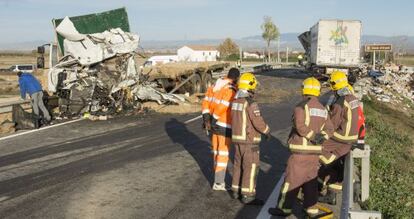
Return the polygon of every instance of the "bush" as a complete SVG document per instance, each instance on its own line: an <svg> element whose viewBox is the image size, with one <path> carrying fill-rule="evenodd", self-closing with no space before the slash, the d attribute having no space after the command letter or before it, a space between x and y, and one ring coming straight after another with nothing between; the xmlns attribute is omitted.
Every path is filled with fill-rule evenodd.
<svg viewBox="0 0 414 219"><path fill-rule="evenodd" d="M399 121L399 126L393 125L386 119L398 120L402 119L400 113L387 108L385 113L381 104L364 99L364 105L367 127L367 142L371 147L371 154L370 197L368 201L363 203L363 207L372 210L377 210L381 212L384 218L413 218L414 214L414 155L413 157L414 147L413 140L409 137L414 131L413 126L408 124L404 129L401 125L407 121Z"/></svg>

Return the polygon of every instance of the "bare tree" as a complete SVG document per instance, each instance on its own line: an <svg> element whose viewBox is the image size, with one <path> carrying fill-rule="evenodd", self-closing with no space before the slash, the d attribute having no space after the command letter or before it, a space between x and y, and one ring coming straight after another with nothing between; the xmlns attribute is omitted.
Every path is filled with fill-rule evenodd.
<svg viewBox="0 0 414 219"><path fill-rule="evenodd" d="M279 31L277 27L273 22L271 17L270 16L266 16L265 15L263 24L261 26L262 32L263 30L262 37L265 41L267 46L268 55L268 59L270 62L270 46L271 42L279 39L280 35Z"/></svg>
<svg viewBox="0 0 414 219"><path fill-rule="evenodd" d="M230 38L226 38L218 47L218 51L219 51L221 56L223 57L227 57L230 55L234 54L238 54L239 52L239 48L237 44L231 39Z"/></svg>

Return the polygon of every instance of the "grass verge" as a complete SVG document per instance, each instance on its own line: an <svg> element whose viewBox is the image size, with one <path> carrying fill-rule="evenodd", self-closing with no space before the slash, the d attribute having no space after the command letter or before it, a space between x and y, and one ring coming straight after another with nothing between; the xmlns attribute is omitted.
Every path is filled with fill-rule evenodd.
<svg viewBox="0 0 414 219"><path fill-rule="evenodd" d="M413 142L414 124L413 117L394 110L378 102L364 99L364 109L366 117L367 129L367 136L366 141L371 147L371 164L370 187L370 199L362 205L363 208L380 211L384 218L412 218L414 215L414 146Z"/></svg>

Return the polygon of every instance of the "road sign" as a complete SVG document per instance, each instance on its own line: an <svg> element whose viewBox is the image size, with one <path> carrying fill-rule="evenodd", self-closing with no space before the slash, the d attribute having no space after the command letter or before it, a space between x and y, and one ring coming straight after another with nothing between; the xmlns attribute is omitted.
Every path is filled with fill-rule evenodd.
<svg viewBox="0 0 414 219"><path fill-rule="evenodd" d="M365 50L366 52L383 51L391 51L392 49L392 45L390 44L368 44L370 45L365 45Z"/></svg>

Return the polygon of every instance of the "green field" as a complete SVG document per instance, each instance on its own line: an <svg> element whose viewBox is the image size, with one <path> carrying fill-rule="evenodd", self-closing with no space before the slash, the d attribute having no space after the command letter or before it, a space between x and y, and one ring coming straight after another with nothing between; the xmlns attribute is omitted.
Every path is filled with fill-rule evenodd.
<svg viewBox="0 0 414 219"><path fill-rule="evenodd" d="M379 211L383 214L383 218L411 218L414 214L414 138L412 134L414 133L414 124L412 110L410 113L397 111L381 103L365 99L364 104L364 109L366 117L367 129L367 142L371 147L371 155L370 196L369 200L361 205L365 208Z"/></svg>
<svg viewBox="0 0 414 219"><path fill-rule="evenodd" d="M404 65L410 66L414 66L414 55L408 55L410 56L405 56L398 58L397 63Z"/></svg>

